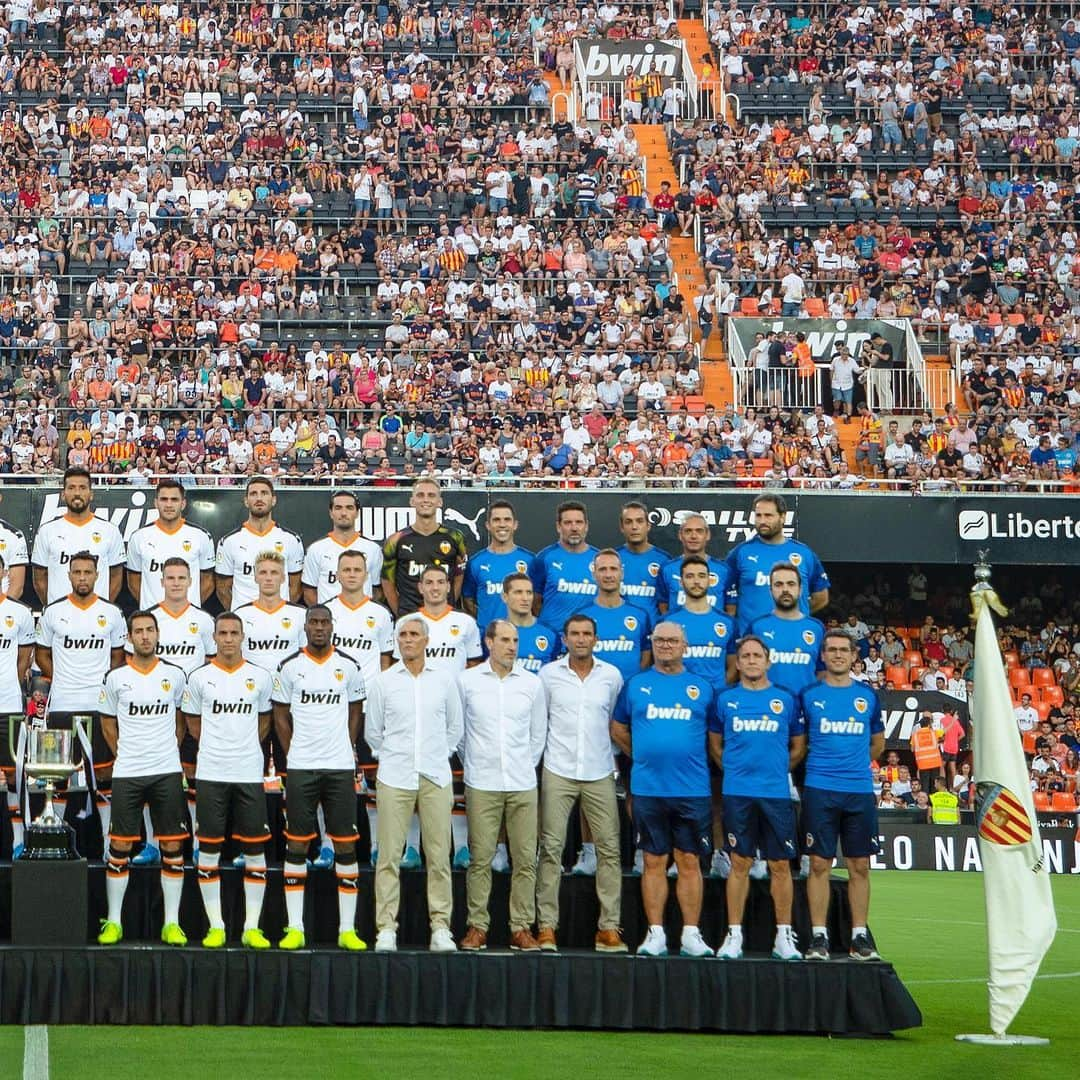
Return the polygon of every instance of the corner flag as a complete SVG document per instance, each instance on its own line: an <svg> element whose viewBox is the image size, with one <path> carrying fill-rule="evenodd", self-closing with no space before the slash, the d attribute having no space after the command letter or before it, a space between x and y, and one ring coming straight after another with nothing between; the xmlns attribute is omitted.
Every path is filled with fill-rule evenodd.
<svg viewBox="0 0 1080 1080"><path fill-rule="evenodd" d="M987 592L973 594L978 611L975 648L974 739L974 771L978 780L976 816L980 841L987 921L989 965L990 1026L995 1035L1002 1037L1026 998L1039 967L1054 938L1057 927L1049 876L1045 867L1027 767L989 606Z"/></svg>

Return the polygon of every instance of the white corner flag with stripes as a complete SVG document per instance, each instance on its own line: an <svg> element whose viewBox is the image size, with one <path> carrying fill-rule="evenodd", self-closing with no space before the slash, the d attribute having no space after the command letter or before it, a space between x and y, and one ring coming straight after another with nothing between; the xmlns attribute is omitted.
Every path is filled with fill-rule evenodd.
<svg viewBox="0 0 1080 1080"><path fill-rule="evenodd" d="M1000 603L990 589L972 594L978 611L975 648L974 737L974 772L977 779L977 823L983 871L988 937L990 1027L995 1036L1003 1037L1026 998L1042 960L1054 939L1057 927L1049 875L1045 866L1026 761L989 606Z"/></svg>

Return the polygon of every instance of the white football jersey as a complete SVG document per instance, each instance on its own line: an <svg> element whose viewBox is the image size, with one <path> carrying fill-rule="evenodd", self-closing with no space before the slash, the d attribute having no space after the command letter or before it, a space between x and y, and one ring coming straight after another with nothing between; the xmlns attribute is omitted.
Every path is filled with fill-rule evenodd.
<svg viewBox="0 0 1080 1080"><path fill-rule="evenodd" d="M215 568L214 543L209 533L203 528L182 520L174 530L169 531L158 521L137 530L128 540L126 565L128 570L141 574L138 606L142 609L149 609L160 603L164 596L161 578L163 564L168 558L180 557L187 563L191 573L190 602L197 606L201 604L201 573Z"/></svg>
<svg viewBox="0 0 1080 1080"><path fill-rule="evenodd" d="M358 663L335 648L326 658L319 661L303 650L288 658L280 666L274 679L273 702L288 705L292 720L292 737L287 759L287 769L354 770L355 756L349 732L349 704L366 698L366 689Z"/></svg>
<svg viewBox="0 0 1080 1080"><path fill-rule="evenodd" d="M305 608L289 603L281 602L269 612L253 603L233 608L244 624L243 658L273 673L284 659L300 649L307 643L304 630Z"/></svg>
<svg viewBox="0 0 1080 1080"><path fill-rule="evenodd" d="M480 635L476 621L468 614L451 609L438 617L431 616L422 608L415 613L421 616L427 625L429 636L426 652L427 660L432 666L449 670L455 676L466 669L468 660L483 656ZM400 659L395 632L394 659Z"/></svg>
<svg viewBox="0 0 1080 1080"><path fill-rule="evenodd" d="M157 654L163 661L179 666L187 675L206 663L216 652L216 644L213 639L214 619L202 609L189 604L179 614L173 615L160 604L151 609L157 620L159 633ZM129 641L125 648L129 655L133 651Z"/></svg>
<svg viewBox="0 0 1080 1080"><path fill-rule="evenodd" d="M342 545L331 533L309 545L305 559L301 583L317 589L317 601L324 604L340 593L341 589L337 579L337 568L340 555L347 550L357 550L365 556L367 571L365 590L367 596L372 596L373 583L380 582L383 562L382 548L377 544L357 534L352 541Z"/></svg>
<svg viewBox="0 0 1080 1080"><path fill-rule="evenodd" d="M0 519L0 555L3 559L5 569L0 584L0 589L6 596L9 586L9 578L8 569L13 566L25 565L29 563L28 550L25 535L19 530L5 520Z"/></svg>
<svg viewBox="0 0 1080 1080"><path fill-rule="evenodd" d="M181 705L182 712L202 718L195 779L234 783L261 783L263 778L263 756L259 736L259 716L271 710L272 674L264 669L245 660L233 669L227 668L218 661L212 661L193 672L188 679Z"/></svg>
<svg viewBox="0 0 1080 1080"><path fill-rule="evenodd" d="M270 549L284 556L286 573L282 586L282 600L289 601L289 576L302 571L304 564L304 547L301 538L296 534L275 524L264 534L256 534L246 523L221 539L218 545L216 559L216 571L220 576L232 578L232 611L258 598L258 589L254 576L256 558Z"/></svg>
<svg viewBox="0 0 1080 1080"><path fill-rule="evenodd" d="M46 606L37 625L37 644L52 649L53 675L49 699L50 711L92 712L97 710L102 681L111 668L111 649L124 647L127 632L125 621L118 607L95 595L85 606L69 596Z"/></svg>
<svg viewBox="0 0 1080 1080"><path fill-rule="evenodd" d="M21 713L24 706L23 692L18 679L18 652L20 648L33 645L35 640L34 620L30 609L20 602L4 596L0 603L0 713Z"/></svg>
<svg viewBox="0 0 1080 1080"><path fill-rule="evenodd" d="M366 684L370 685L382 670L381 655L392 653L394 645L393 620L388 610L369 598L354 608L336 596L327 603L333 619L333 644L351 657L359 664Z"/></svg>
<svg viewBox="0 0 1080 1080"><path fill-rule="evenodd" d="M94 591L101 597L108 597L110 569L125 562L124 542L118 529L109 521L96 517L81 525L73 522L67 514L42 524L34 540L31 563L35 566L46 569L48 573L47 605L67 597L71 587L67 567L72 556L86 550L98 556L98 575Z"/></svg>
<svg viewBox="0 0 1080 1080"><path fill-rule="evenodd" d="M185 685L185 676L180 668L156 659L149 673L140 672L130 662L108 673L100 690L98 708L101 715L117 718L118 743L113 777L140 777L181 772L176 721Z"/></svg>

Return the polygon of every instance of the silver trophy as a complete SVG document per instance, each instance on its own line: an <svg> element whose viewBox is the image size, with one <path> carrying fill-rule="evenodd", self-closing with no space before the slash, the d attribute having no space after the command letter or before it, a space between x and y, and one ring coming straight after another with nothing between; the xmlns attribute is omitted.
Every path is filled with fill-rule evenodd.
<svg viewBox="0 0 1080 1080"><path fill-rule="evenodd" d="M74 832L56 812L53 801L56 783L67 779L80 768L73 761L74 732L70 729L55 729L35 727L28 731L25 773L36 781L44 784L45 805L42 812L27 828L22 859L66 859L77 858L74 841Z"/></svg>

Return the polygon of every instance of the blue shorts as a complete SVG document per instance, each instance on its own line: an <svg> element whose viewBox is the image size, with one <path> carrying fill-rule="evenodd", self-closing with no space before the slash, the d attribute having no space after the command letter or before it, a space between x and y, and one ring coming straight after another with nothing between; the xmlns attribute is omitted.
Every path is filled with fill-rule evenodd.
<svg viewBox="0 0 1080 1080"><path fill-rule="evenodd" d="M633 818L636 835L636 846L648 853L658 855L669 854L674 850L708 856L712 850L712 801L710 797L668 797L633 795Z"/></svg>
<svg viewBox="0 0 1080 1080"><path fill-rule="evenodd" d="M801 817L806 853L828 859L835 857L839 839L845 857L864 858L878 853L878 819L876 801L872 793L848 793L805 787L803 792Z"/></svg>
<svg viewBox="0 0 1080 1080"><path fill-rule="evenodd" d="M723 798L723 818L728 850L737 854L751 858L760 852L761 857L771 861L788 860L796 857L794 805L790 799L762 798L726 794Z"/></svg>

